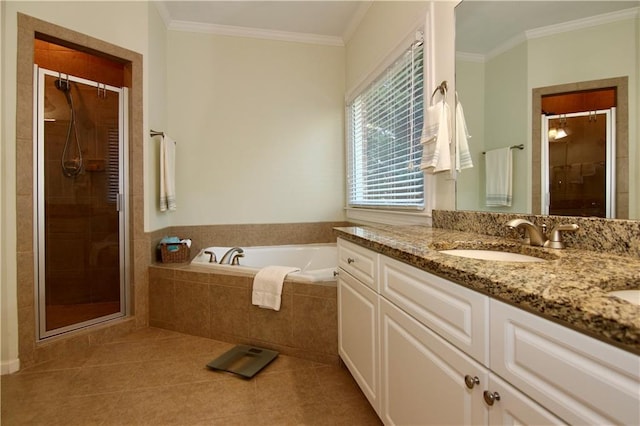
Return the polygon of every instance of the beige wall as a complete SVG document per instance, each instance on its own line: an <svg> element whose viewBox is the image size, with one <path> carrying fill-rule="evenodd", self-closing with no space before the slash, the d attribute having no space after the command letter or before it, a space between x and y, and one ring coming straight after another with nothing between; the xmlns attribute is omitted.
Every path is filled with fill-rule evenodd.
<svg viewBox="0 0 640 426"><path fill-rule="evenodd" d="M344 199L343 99L344 89L344 48L340 47L185 32L169 31L167 49L167 131L177 142L176 189L178 209L170 214L173 225L309 222L342 220ZM155 210L157 204L155 200L150 207Z"/></svg>

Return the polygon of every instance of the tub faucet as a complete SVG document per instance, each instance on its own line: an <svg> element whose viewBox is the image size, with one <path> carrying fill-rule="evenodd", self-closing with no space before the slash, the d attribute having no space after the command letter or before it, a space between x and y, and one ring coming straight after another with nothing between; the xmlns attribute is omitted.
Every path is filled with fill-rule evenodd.
<svg viewBox="0 0 640 426"><path fill-rule="evenodd" d="M217 261L215 253L212 251L207 251L209 250L205 251L204 250L204 254L208 254L209 256L209 263L216 263Z"/></svg>
<svg viewBox="0 0 640 426"><path fill-rule="evenodd" d="M235 247L228 250L223 256L219 262L219 264L224 264L239 265L239 257L244 257L244 253L243 248Z"/></svg>
<svg viewBox="0 0 640 426"><path fill-rule="evenodd" d="M543 231L538 227L532 223L526 220L522 219L514 219L508 222L507 222L506 226L512 229L521 228L525 230L525 242L533 246L544 246L547 240L545 236Z"/></svg>

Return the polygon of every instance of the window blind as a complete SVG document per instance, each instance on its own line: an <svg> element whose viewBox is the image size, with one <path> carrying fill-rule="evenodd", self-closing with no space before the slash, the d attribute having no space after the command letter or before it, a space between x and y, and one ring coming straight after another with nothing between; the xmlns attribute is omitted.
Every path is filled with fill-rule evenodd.
<svg viewBox="0 0 640 426"><path fill-rule="evenodd" d="M389 67L348 105L349 127L348 171L347 181L348 205L352 207L424 209L424 176L419 167L422 151L420 140L424 116L423 73L423 54L422 43L414 43Z"/></svg>

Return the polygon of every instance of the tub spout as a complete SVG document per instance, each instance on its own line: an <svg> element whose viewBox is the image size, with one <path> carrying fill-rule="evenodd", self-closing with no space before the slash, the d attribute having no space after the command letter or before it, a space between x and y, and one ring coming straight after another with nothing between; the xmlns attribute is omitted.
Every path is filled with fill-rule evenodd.
<svg viewBox="0 0 640 426"><path fill-rule="evenodd" d="M239 265L239 258L244 256L244 252L242 248L235 247L228 250L219 261L219 264L224 264Z"/></svg>

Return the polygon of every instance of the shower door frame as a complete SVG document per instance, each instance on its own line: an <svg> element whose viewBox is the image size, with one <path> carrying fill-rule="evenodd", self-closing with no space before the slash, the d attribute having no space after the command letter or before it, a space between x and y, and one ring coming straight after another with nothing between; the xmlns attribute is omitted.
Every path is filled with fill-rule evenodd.
<svg viewBox="0 0 640 426"><path fill-rule="evenodd" d="M548 116L543 114L541 117L542 124L541 141L541 187L543 192L541 209L542 215L548 215L551 201L550 187L549 152L549 121L554 119L604 115L606 120L606 157L605 161L606 171L605 199L606 205L606 218L615 218L616 208L616 113L616 106L608 109L561 114Z"/></svg>
<svg viewBox="0 0 640 426"><path fill-rule="evenodd" d="M129 226L127 204L129 193L127 176L129 176L128 136L129 132L128 113L128 88L112 86L44 68L34 65L34 90L33 94L34 114L34 145L33 159L35 167L33 172L34 186L34 253L34 289L37 306L36 313L36 338L40 341L69 332L130 315L129 254ZM45 224L44 139L44 85L45 75L67 79L73 82L95 87L98 94L100 91L117 93L119 98L118 107L118 133L119 167L118 176L119 184L116 206L118 214L118 228L120 300L120 308L119 312L51 330L46 330Z"/></svg>

